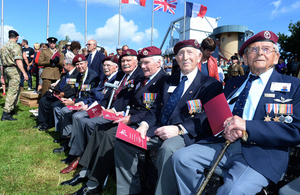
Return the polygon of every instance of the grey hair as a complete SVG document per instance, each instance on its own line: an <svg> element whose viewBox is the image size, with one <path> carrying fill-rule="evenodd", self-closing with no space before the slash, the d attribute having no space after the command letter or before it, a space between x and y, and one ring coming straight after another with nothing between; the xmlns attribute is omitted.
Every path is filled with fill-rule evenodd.
<svg viewBox="0 0 300 195"><path fill-rule="evenodd" d="M66 58L64 59L66 64L72 64L70 65L74 66L72 63L73 59L72 61L72 58Z"/></svg>
<svg viewBox="0 0 300 195"><path fill-rule="evenodd" d="M162 56L152 56L153 61L155 62L159 62L160 59L160 64L162 68L163 66L163 61L164 63Z"/></svg>
<svg viewBox="0 0 300 195"><path fill-rule="evenodd" d="M273 43L273 46L275 50L275 53L279 53L279 46L277 44ZM244 54L246 54L248 49L249 45L244 49Z"/></svg>

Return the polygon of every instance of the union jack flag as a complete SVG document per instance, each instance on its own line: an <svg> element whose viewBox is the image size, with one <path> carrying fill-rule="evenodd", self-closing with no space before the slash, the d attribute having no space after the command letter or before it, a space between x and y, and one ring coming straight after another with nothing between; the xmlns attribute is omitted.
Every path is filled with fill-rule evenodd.
<svg viewBox="0 0 300 195"><path fill-rule="evenodd" d="M175 13L177 2L177 0L154 0L154 11L161 11L169 13L174 15Z"/></svg>

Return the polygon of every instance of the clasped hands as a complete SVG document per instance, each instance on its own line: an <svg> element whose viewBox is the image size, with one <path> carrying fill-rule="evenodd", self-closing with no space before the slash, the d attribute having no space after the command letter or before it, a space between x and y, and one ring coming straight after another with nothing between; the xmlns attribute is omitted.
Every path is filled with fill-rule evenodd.
<svg viewBox="0 0 300 195"><path fill-rule="evenodd" d="M246 121L240 117L235 115L235 116L227 118L224 122L223 125L224 129L223 136L224 136L226 140L230 141L232 143L239 139L241 139L243 136L243 131L246 131Z"/></svg>

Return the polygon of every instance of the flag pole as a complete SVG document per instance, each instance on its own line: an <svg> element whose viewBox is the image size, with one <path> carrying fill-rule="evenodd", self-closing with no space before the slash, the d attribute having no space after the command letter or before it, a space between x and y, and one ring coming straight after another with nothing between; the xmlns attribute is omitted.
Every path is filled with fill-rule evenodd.
<svg viewBox="0 0 300 195"><path fill-rule="evenodd" d="M49 36L49 10L50 0L48 0L48 4L47 13L47 39Z"/></svg>
<svg viewBox="0 0 300 195"><path fill-rule="evenodd" d="M87 44L87 0L85 2L85 44Z"/></svg>
<svg viewBox="0 0 300 195"><path fill-rule="evenodd" d="M2 0L2 12L1 25L1 43L4 44L4 31L3 27L4 29L3 20L3 14L4 16L3 12L4 8L3 7L4 4L3 3L4 0Z"/></svg>
<svg viewBox="0 0 300 195"><path fill-rule="evenodd" d="M184 19L183 26L183 40L185 40L185 26L186 12L186 0L184 2L184 14L183 21Z"/></svg>
<svg viewBox="0 0 300 195"><path fill-rule="evenodd" d="M120 25L121 26L120 22L121 18L121 0L119 0L119 21L118 34L118 45L120 45L120 29L121 31L120 27L121 29Z"/></svg>
<svg viewBox="0 0 300 195"><path fill-rule="evenodd" d="M153 46L153 30L154 16L154 0L153 0L152 9L152 22L151 35L151 46Z"/></svg>

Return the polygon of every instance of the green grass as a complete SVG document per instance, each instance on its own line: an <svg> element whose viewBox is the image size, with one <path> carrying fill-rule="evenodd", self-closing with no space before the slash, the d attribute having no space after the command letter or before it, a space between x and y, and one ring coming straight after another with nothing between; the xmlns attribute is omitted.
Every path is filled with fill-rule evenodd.
<svg viewBox="0 0 300 195"><path fill-rule="evenodd" d="M31 194L69 194L75 192L82 186L80 185L74 187L68 186L60 186L61 181L72 179L80 169L75 172L72 172L68 174L60 174L59 171L68 166L59 160L66 158L66 154L54 154L52 149L60 147L57 143L53 143L53 139L59 137L59 134L53 128L48 131L41 132L33 128L36 124L36 120L29 111L31 108L24 106L19 103L18 108L18 115L13 117L19 120L13 121L0 121L0 194ZM110 195L116 194L115 189L115 181L110 178L107 187L103 194ZM0 112L2 117L2 115L5 98L0 95Z"/></svg>

